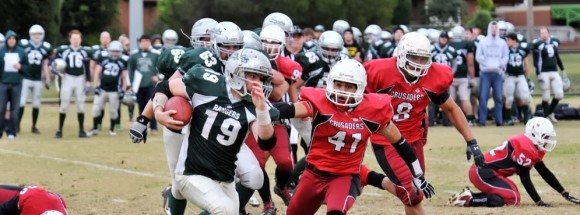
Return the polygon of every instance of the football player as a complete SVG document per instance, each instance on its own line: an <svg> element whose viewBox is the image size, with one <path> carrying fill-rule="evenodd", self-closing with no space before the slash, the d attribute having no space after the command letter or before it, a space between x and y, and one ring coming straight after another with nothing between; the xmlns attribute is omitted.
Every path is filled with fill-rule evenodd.
<svg viewBox="0 0 580 215"><path fill-rule="evenodd" d="M512 106L514 101L514 97L517 98L517 105L523 114L524 115L523 120L525 124L530 117L529 115L530 111L529 106L531 94L528 86L527 75L528 70L527 65L529 50L522 46L518 43L517 34L513 33L509 33L505 38L509 48L509 60L506 69L506 77L504 77L503 90L505 99L504 112L504 119L507 125L513 125L512 116Z"/></svg>
<svg viewBox="0 0 580 215"><path fill-rule="evenodd" d="M29 30L30 40L22 39L20 42L20 46L24 48L28 56L29 65L22 75L23 79L22 84L22 88L20 102L19 122L20 124L23 115L29 92L32 91L32 125L31 132L35 134L40 134L40 132L36 126L39 114L39 108L41 104L41 92L43 84L42 77L44 77L44 85L48 90L51 81L48 66L48 58L51 53L51 44L44 41L45 30L39 25L33 25Z"/></svg>
<svg viewBox="0 0 580 215"><path fill-rule="evenodd" d="M473 154L477 166L481 166L483 162L483 155L476 141L471 132L464 114L454 101L449 96L448 89L451 84L453 74L449 66L431 62L430 41L426 36L416 32L412 32L404 35L397 47L397 56L386 59L371 60L364 64L368 77L368 83L366 87L366 93L385 93L391 95L394 112L393 122L412 146L417 156L422 169L425 170L425 162L423 148L427 141L428 124L425 115L427 106L431 100L440 107L464 138L467 144L466 154L468 161ZM385 158L380 160L379 164L390 180L397 185L397 195L404 204L407 214L423 214L421 203L424 194L429 199L434 193L421 187L424 192L417 195L413 190L412 175L401 158L396 156L397 152L389 140L380 135L373 135L370 140L375 150L375 156Z"/></svg>
<svg viewBox="0 0 580 215"><path fill-rule="evenodd" d="M306 170L300 180L300 184L288 208L287 214L314 214L321 205L323 201L326 202L327 214L346 214L360 193L360 180L361 165L365 150L367 141L373 133L381 135L389 140L399 155L404 159L417 181L431 187L423 177L423 173L416 156L412 148L401 135L396 126L391 122L393 111L390 102L390 95L364 94L365 87L367 82L366 72L363 66L355 60L346 59L338 62L330 71L328 77L328 86L324 89L305 87L301 89L301 95L302 101L291 105L280 103L276 105L281 111L281 118L293 117L298 118L312 117L313 135L309 153L306 158ZM385 160L385 154L377 155L377 160ZM342 165L336 167L337 162Z"/></svg>
<svg viewBox="0 0 580 215"><path fill-rule="evenodd" d="M86 97L85 92L85 73L86 71L84 62L90 58L90 49L86 47L81 47L82 37L82 33L76 29L69 32L69 39L70 45L62 45L57 50L57 58L61 58L66 62L67 66L63 75L62 78L59 97L60 97L59 126L54 138L62 138L63 132L63 128L70 99L74 92L77 111L77 117L79 125L79 130L78 137L83 138L89 137L84 130L84 102Z"/></svg>
<svg viewBox="0 0 580 215"><path fill-rule="evenodd" d="M432 57L432 61L438 63L451 67L453 72L455 73L457 65L455 60L458 54L456 49L449 45L449 34L445 31L441 31L434 40L437 41L432 44L431 49ZM428 112L429 110L429 125L432 126L436 125L438 120L441 119L443 126L451 126L449 121L448 116L440 112L438 105L433 102L430 102ZM450 95L454 100L455 96L455 87L449 87Z"/></svg>
<svg viewBox="0 0 580 215"><path fill-rule="evenodd" d="M507 178L515 174L519 175L522 184L529 195L537 206L546 207L552 207L552 205L543 201L540 197L533 184L530 175L531 167L535 168L546 183L563 196L566 200L576 204L580 204L580 200L571 195L565 190L557 179L544 163L543 159L546 154L554 149L557 143L556 139L556 132L552 124L548 119L541 117L534 117L527 122L524 133L510 137L507 141L485 154L485 164L482 168L472 165L469 171L469 178L473 185L479 189L482 193L474 193L467 187L460 193L453 195L447 203L457 206L476 207L486 206L489 207L499 207L505 205L509 205L516 206L521 204L521 196L515 183Z"/></svg>
<svg viewBox="0 0 580 215"><path fill-rule="evenodd" d="M374 24L370 24L372 25L367 26L365 30L364 31L364 38L365 40L368 45L367 51L365 59L369 60L372 59L376 59L380 58L379 53L380 47L382 46L383 42L381 39L381 34L382 30L379 25Z"/></svg>
<svg viewBox="0 0 580 215"><path fill-rule="evenodd" d="M531 48L534 56L534 64L539 83L542 90L542 105L544 112L544 116L550 119L554 123L558 122L553 112L564 95L562 79L558 72L558 66L564 75L565 74L565 70L558 52L559 42L551 37L547 27L542 27L540 30L540 40L535 40ZM549 102L550 94L550 88L553 92L554 96L550 104Z"/></svg>
<svg viewBox="0 0 580 215"><path fill-rule="evenodd" d="M277 110L268 107L264 93L264 87L269 87L273 75L268 58L260 51L249 49L243 49L230 55L225 67L225 75L199 65L193 67L180 79L174 79L158 84L154 101L155 117L160 123L173 130L181 130L184 126L182 122L171 119L172 110L166 111L161 110L170 96L181 96L187 98L193 103L194 119L189 127L189 136L183 143L176 169L176 185L180 193L189 201L212 214L237 214L239 210L239 200L234 183L237 155L250 130L263 150L271 149L276 143L276 138L270 116L277 117Z"/></svg>
<svg viewBox="0 0 580 215"><path fill-rule="evenodd" d="M393 56L394 52L400 41L402 37L405 33L404 29L399 26L394 29L393 34L393 40L388 42L384 43L379 50L379 56L382 58L389 58Z"/></svg>
<svg viewBox="0 0 580 215"><path fill-rule="evenodd" d="M92 81L95 76L96 67L100 62L101 60L109 57L108 47L111 42L111 37L109 32L103 31L100 35L99 39L100 43L99 45L93 45L90 50L91 59L89 63L90 73L87 73L88 76L86 78L87 81ZM104 115L104 109L102 109L100 113L96 123L98 126L98 130L102 129L101 128L103 115ZM90 89L92 89L96 91L95 87ZM94 81L93 84L94 86Z"/></svg>
<svg viewBox="0 0 580 215"><path fill-rule="evenodd" d="M42 188L35 186L22 187L18 186L0 185L0 214L5 215L42 215L46 214L55 215L67 215L66 205L63 198L57 194L49 192Z"/></svg>
<svg viewBox="0 0 580 215"><path fill-rule="evenodd" d="M176 31L171 29L168 29L164 31L162 35L163 49L173 47L177 45L178 39L178 35Z"/></svg>
<svg viewBox="0 0 580 215"><path fill-rule="evenodd" d="M91 136L99 134L98 133L99 118L102 120L102 114L106 102L109 102L109 112L111 125L109 133L112 136L116 135L115 129L115 125L118 119L119 97L118 86L120 82L122 89L126 89L127 84L127 69L129 56L123 55L122 53L123 49L122 44L118 41L112 41L107 48L108 57L100 58L95 70L93 80L93 87L95 90L95 96L92 110L93 118L93 129L87 134Z"/></svg>
<svg viewBox="0 0 580 215"><path fill-rule="evenodd" d="M471 104L470 99L469 80L475 77L473 67L469 67L468 64L469 59L473 60L474 54L474 48L471 43L465 37L465 29L461 26L455 26L452 30L453 34L453 38L450 43L450 46L454 48L457 52L457 56L455 59L455 67L452 86L449 89L449 93L452 98L460 103L460 106L466 115L469 125L475 125L476 123L475 118Z"/></svg>

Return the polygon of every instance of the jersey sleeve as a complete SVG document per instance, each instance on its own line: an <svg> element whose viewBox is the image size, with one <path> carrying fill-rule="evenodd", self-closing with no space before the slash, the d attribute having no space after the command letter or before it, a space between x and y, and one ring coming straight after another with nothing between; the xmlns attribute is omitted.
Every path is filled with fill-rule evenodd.
<svg viewBox="0 0 580 215"><path fill-rule="evenodd" d="M319 56L314 52L304 52L295 56L295 59L298 64L302 67L302 71L301 80L302 78L305 82L306 81L312 78L322 76L322 72L324 68L318 63L317 62L321 60Z"/></svg>
<svg viewBox="0 0 580 215"><path fill-rule="evenodd" d="M276 108L268 101L266 101L267 106L270 117L272 121L276 121L280 119L280 111Z"/></svg>
<svg viewBox="0 0 580 215"><path fill-rule="evenodd" d="M302 66L298 63L288 58L284 57L279 57L276 59L276 63L278 66L278 71L283 75L285 79L293 81L295 81L301 77L302 75L302 70L303 72Z"/></svg>
<svg viewBox="0 0 580 215"><path fill-rule="evenodd" d="M220 64L218 59L213 52L208 49L204 48L197 48L195 49L190 49L185 51L181 56L177 64L177 70L183 74L195 65L201 65L211 69L214 71L221 71Z"/></svg>
<svg viewBox="0 0 580 215"><path fill-rule="evenodd" d="M181 57L185 52L184 48L178 47L172 47L174 48L170 48L163 50L158 59L156 65L158 71L166 77L171 77L176 70L177 70L177 66ZM184 70L187 71L189 70Z"/></svg>
<svg viewBox="0 0 580 215"><path fill-rule="evenodd" d="M372 101L372 104L379 114L368 113L372 120L373 119L380 124L379 128L375 131L372 132L378 132L382 129L386 127L391 121L393 117L394 113L391 103L391 96L387 94L377 94L371 93L373 94L368 94L369 98L369 101Z"/></svg>
<svg viewBox="0 0 580 215"><path fill-rule="evenodd" d="M212 74L217 72L209 70L200 65L196 65L189 70L188 70L182 78L183 83L185 84L186 92L186 93L190 99L192 98L194 94L198 92L201 89L198 89L198 84L201 80L210 81L214 82L213 81L217 82L218 78L219 77L216 76L220 74Z"/></svg>
<svg viewBox="0 0 580 215"><path fill-rule="evenodd" d="M307 103L310 110L311 116L315 115L318 111L316 105L320 104L319 99L320 101L320 90L324 91L324 89L320 89L309 87L302 87L301 89L300 100Z"/></svg>

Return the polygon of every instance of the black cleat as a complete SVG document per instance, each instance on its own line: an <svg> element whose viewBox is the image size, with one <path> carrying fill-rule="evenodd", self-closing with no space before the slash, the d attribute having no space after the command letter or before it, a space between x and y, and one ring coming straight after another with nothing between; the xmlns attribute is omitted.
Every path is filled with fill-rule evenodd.
<svg viewBox="0 0 580 215"><path fill-rule="evenodd" d="M39 128L38 130L36 127L32 127L31 132L34 134L40 134Z"/></svg>
<svg viewBox="0 0 580 215"><path fill-rule="evenodd" d="M88 138L89 137L85 131L79 131L79 138Z"/></svg>
<svg viewBox="0 0 580 215"><path fill-rule="evenodd" d="M58 139L62 138L62 131L58 130L60 131L57 131L54 137L54 138Z"/></svg>

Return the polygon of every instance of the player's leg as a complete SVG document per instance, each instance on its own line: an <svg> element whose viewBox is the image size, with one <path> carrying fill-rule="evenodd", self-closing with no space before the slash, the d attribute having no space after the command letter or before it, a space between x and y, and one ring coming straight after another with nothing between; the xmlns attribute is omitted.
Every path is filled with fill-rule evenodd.
<svg viewBox="0 0 580 215"><path fill-rule="evenodd" d="M472 110L472 106L470 101L470 97L469 82L468 78L457 78L457 81L453 81L458 83L457 90L457 96L461 106L462 110L464 111L467 118L468 122L471 126L475 124L475 118L474 113Z"/></svg>
<svg viewBox="0 0 580 215"><path fill-rule="evenodd" d="M551 79L550 77L550 82L551 88L554 93L554 97L551 102L550 104L549 111L551 113L549 117L552 122L557 122L554 112L559 102L563 97L564 96L562 79L558 72L549 72Z"/></svg>
<svg viewBox="0 0 580 215"><path fill-rule="evenodd" d="M237 155L236 167L236 174L240 181L236 185L236 190L238 194L239 198L240 205L239 212L245 214L245 206L253 195L254 191L259 189L263 186L264 182L264 175L258 161L254 155L251 149L244 143L241 147Z"/></svg>
<svg viewBox="0 0 580 215"><path fill-rule="evenodd" d="M82 138L88 137L84 130L84 117L85 119L84 110L84 104L86 97L84 90L85 77L83 75L74 77L74 86L75 102L77 110L77 118L79 125L79 137Z"/></svg>
<svg viewBox="0 0 580 215"><path fill-rule="evenodd" d="M287 209L287 215L292 215L313 214L319 209L324 199L325 193L328 185L323 177L313 172L313 171L309 169L304 172L300 180L300 185L294 195Z"/></svg>
<svg viewBox="0 0 580 215"><path fill-rule="evenodd" d="M221 182L215 181L207 177L200 175L176 175L176 185L183 196L190 202L191 202L203 210L207 211L211 214L238 214L238 204L237 195L232 195L235 191L235 186L233 182L231 183Z"/></svg>
<svg viewBox="0 0 580 215"><path fill-rule="evenodd" d="M474 77L474 78L469 80L469 88L471 89L470 94L470 99L472 110L473 115L474 113L474 117L478 117L478 111L479 107L478 103L480 94L479 93L479 88L480 82L479 77Z"/></svg>
<svg viewBox="0 0 580 215"><path fill-rule="evenodd" d="M55 138L62 138L62 132L66 115L67 110L70 103L70 100L72 95L74 82L73 76L72 76L68 74L64 74L61 78L62 79L61 84L61 86L59 94L60 101L59 112L59 126L57 131L55 135Z"/></svg>
<svg viewBox="0 0 580 215"><path fill-rule="evenodd" d="M93 136L97 135L99 131L98 129L100 124L100 120L99 119L103 117L104 110L104 106L107 99L107 97L106 92L102 92L98 95L93 96L92 116L93 114L93 124L92 128L88 133L89 136Z"/></svg>
<svg viewBox="0 0 580 215"><path fill-rule="evenodd" d="M537 76L542 92L542 106L544 113L544 117L548 117L549 113L550 115L549 108L549 101L551 96L550 95L550 80L549 76L547 72L542 72Z"/></svg>
<svg viewBox="0 0 580 215"><path fill-rule="evenodd" d="M8 121L7 121L5 116L6 116L7 107L8 99L8 86L5 84L0 82L0 138L2 137Z"/></svg>
<svg viewBox="0 0 580 215"><path fill-rule="evenodd" d="M116 125L120 118L119 113L120 102L118 92L107 92L109 104L109 114L111 119L110 121L111 125L110 130L110 135L116 135L116 130L115 132Z"/></svg>
<svg viewBox="0 0 580 215"><path fill-rule="evenodd" d="M518 104L517 105L519 108L521 113L523 113L523 120L524 124L528 122L527 121L530 117L530 110L529 106L531 98L529 97L531 97L527 81L524 75L520 75L517 77L516 86L516 90L515 95L518 100Z"/></svg>
<svg viewBox="0 0 580 215"><path fill-rule="evenodd" d="M33 82L32 99L32 127L31 129L32 133L36 134L40 134L40 133L36 126L38 119L39 113L39 109L41 104L41 100L43 84L42 81L35 81Z"/></svg>
<svg viewBox="0 0 580 215"><path fill-rule="evenodd" d="M20 99L19 118L19 122L21 122L22 120L23 115L26 102L28 95L29 92L32 87L32 81L27 79L23 79L22 82L22 88L21 92ZM20 128L20 123L19 123L18 128Z"/></svg>
<svg viewBox="0 0 580 215"><path fill-rule="evenodd" d="M259 189L258 188L258 193L260 196L264 205L263 214L275 213L276 209L271 197L270 184L269 176L265 170L265 165L266 161L265 152L260 149L256 141L251 133L250 133L246 139L245 143L252 151L255 157L258 161L261 169L262 169L263 178L264 178L263 182L263 186Z"/></svg>
<svg viewBox="0 0 580 215"><path fill-rule="evenodd" d="M503 92L505 99L503 118L507 125L513 125L513 123L511 119L511 116L512 108L515 96L516 86L517 77L513 76L508 76L504 79L503 88Z"/></svg>
<svg viewBox="0 0 580 215"><path fill-rule="evenodd" d="M274 189L274 193L281 197L285 204L288 205L291 197L289 191L289 187L286 185L291 174L294 164L291 153L289 141L289 138L286 127L283 125L274 125L274 131L277 138L277 142L275 147L269 151L273 158L276 163L276 167L275 172L276 181Z"/></svg>
<svg viewBox="0 0 580 215"><path fill-rule="evenodd" d="M361 192L360 177L359 175L345 175L332 179L329 184L326 192L325 199L327 211L327 214L346 214L353 205L354 205L356 198Z"/></svg>
<svg viewBox="0 0 580 215"><path fill-rule="evenodd" d="M491 168L483 167L476 168L473 164L469 171L469 179L475 187L479 189L483 193L473 194L472 198L468 201L466 201L464 206L470 206L475 207L479 206L496 207L506 205L519 205L521 201L520 194L514 182L502 176L495 173Z"/></svg>
<svg viewBox="0 0 580 215"><path fill-rule="evenodd" d="M163 140L166 156L168 167L172 181L172 185L168 193L163 193L166 198L164 208L169 211L171 215L183 215L186 208L187 202L183 196L178 189L177 183L175 175L175 171L181 150L182 146L188 143L187 135L182 135L184 134L174 132L164 127L163 132Z"/></svg>
<svg viewBox="0 0 580 215"><path fill-rule="evenodd" d="M8 135L12 135L15 137L18 131L19 120L20 100L20 96L22 85L20 84L12 84L10 88L11 88L9 95L10 101L10 118L7 131Z"/></svg>

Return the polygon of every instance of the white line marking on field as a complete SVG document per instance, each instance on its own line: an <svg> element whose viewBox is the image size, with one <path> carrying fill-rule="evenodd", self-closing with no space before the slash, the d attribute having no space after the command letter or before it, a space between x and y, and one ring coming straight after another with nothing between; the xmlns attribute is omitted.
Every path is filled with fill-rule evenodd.
<svg viewBox="0 0 580 215"><path fill-rule="evenodd" d="M165 179L169 179L169 177L157 175L152 173L144 172L114 167L101 164L93 163L85 161L74 160L55 157L43 155L35 155L7 149L0 149L1 153L17 155L25 157L39 158L59 162L66 163L70 163L80 165L87 166L99 169L125 173L135 175L154 178Z"/></svg>

